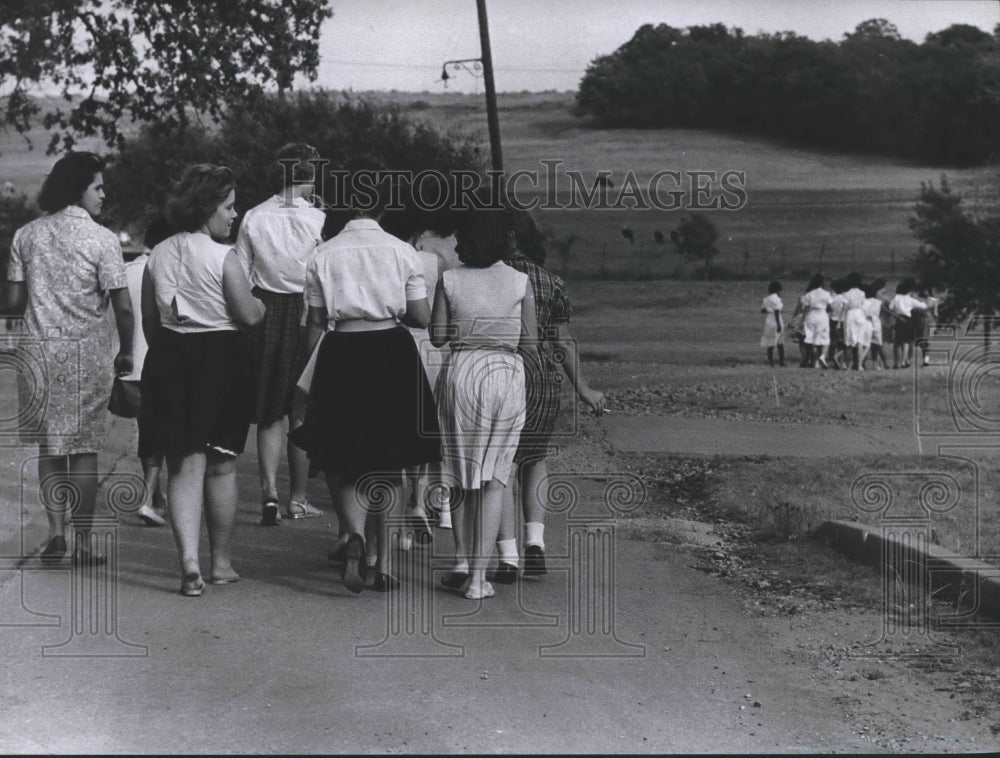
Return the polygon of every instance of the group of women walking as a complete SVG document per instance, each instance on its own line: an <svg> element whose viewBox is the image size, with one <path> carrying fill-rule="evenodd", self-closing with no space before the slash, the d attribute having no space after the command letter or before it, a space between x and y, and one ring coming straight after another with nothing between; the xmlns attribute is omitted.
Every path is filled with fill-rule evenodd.
<svg viewBox="0 0 1000 758"><path fill-rule="evenodd" d="M773 366L776 348L780 366L785 366L785 332L799 345L801 367L865 370L870 355L872 366L877 370L889 368L883 346L892 344L893 350L893 368L909 368L916 346L924 348L923 365L927 365L926 344L937 314L938 299L929 287L919 291L913 278L905 278L896 287L894 293L887 288L885 280L877 279L865 284L860 273L852 272L845 277L831 282L828 289L821 273L814 275L799 298L791 318L786 325L782 323L783 304L780 297L782 286L779 282L771 282L760 311L766 316L760 345L766 348L769 363Z"/></svg>
<svg viewBox="0 0 1000 758"><path fill-rule="evenodd" d="M342 581L350 591L396 589L387 528L393 509L403 509L406 471L448 493L457 557L443 584L475 600L495 594L485 572L497 544L500 561L493 582L514 582L520 569L511 485L517 470L526 532L524 575L544 575L544 479L559 402L558 371L564 370L581 399L599 413L605 401L581 376L568 326L570 307L563 283L543 268L545 246L530 217L499 207L458 213L453 253L422 253L378 223L393 191L386 181L346 209L351 217L344 226L314 205L316 150L303 142L284 146L274 158L283 169L280 191L244 214L235 246L228 244L235 219L236 178L228 168L206 164L190 166L170 190L159 233L148 236L138 304L133 306L117 237L96 222L103 196L100 158L75 152L59 160L42 189L44 216L18 231L12 249L8 311L22 312L43 366L55 366L56 334L81 344L79 410L71 425L66 404L78 396L52 377L19 383L22 411L45 394L40 425L21 431L24 441L40 445L39 476L50 527L41 558L56 561L65 554L69 515L89 560L104 560L88 536L97 490L96 454L102 445L112 379L135 381L133 312L139 310L146 352L139 378L139 454L147 471L147 498L138 514L149 524L162 523L162 511L151 507L159 461L166 461L166 497L180 561L181 595L199 596L208 584L235 583L232 538L238 506L236 459L244 450L251 422L256 422L262 526L323 514L305 495L309 472L323 472L341 528L330 557L342 562ZM108 301L114 306L121 348L112 369L102 359L111 349L104 321ZM283 509L276 475L283 447L289 460L290 490ZM203 514L208 527L211 566L203 573L198 550ZM423 486L409 516L429 535ZM57 492L68 485L78 493L71 510Z"/></svg>

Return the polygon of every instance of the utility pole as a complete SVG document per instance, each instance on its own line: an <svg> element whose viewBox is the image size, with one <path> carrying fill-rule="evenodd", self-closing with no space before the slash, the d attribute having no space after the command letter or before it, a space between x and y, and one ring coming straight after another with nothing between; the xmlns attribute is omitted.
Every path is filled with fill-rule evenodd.
<svg viewBox="0 0 1000 758"><path fill-rule="evenodd" d="M503 165L495 87L485 0L477 0L477 6L481 48L481 59L483 67L489 135L491 151L492 167L494 171L503 172Z"/></svg>

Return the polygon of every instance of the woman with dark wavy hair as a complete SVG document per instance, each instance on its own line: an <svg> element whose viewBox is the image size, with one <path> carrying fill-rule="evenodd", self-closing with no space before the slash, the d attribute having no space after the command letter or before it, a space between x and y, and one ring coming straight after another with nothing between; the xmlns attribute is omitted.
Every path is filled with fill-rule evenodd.
<svg viewBox="0 0 1000 758"><path fill-rule="evenodd" d="M48 514L49 536L41 554L42 560L59 560L67 553L66 529L71 515L77 537L77 552L81 558L101 564L106 559L90 538L98 486L97 453L103 447L113 372L105 357L111 354L111 337L105 320L109 301L113 306L121 348L114 360L114 373L127 374L131 369L133 316L120 245L116 235L95 221L103 208L103 161L94 153L72 152L59 159L44 183L37 203L48 214L19 229L13 238L8 275L6 311L23 314L29 338L18 347L27 370L18 373L20 437L25 444L39 444L38 470L42 501Z"/></svg>
<svg viewBox="0 0 1000 758"><path fill-rule="evenodd" d="M229 168L203 164L189 167L169 195L166 211L168 219L180 231L152 248L144 277L142 303L143 327L149 347L142 375L139 453L141 457L165 456L167 466L170 514L182 570L181 595L198 597L204 589L198 553L203 505L206 514L211 552L210 584L230 584L240 578L232 567L229 547L237 509L236 458L244 449L253 401L253 386L248 339L243 331L261 323L264 305L252 295L248 278L234 250L227 243L235 216L235 181Z"/></svg>

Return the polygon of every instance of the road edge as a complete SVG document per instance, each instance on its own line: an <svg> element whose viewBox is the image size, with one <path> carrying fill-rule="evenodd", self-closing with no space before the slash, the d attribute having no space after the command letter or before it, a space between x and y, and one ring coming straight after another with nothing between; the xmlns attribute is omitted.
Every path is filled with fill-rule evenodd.
<svg viewBox="0 0 1000 758"><path fill-rule="evenodd" d="M918 575L915 569L924 566L928 572L925 584L928 592L940 597L959 598L972 591L974 603L973 612L1000 621L1000 567L988 564L976 558L953 553L920 538L919 527L888 523L882 527L874 527L855 521L833 520L824 522L812 534L813 540L838 550L854 560L877 567L890 566L899 575L912 577ZM969 620L971 612L953 617L956 621Z"/></svg>

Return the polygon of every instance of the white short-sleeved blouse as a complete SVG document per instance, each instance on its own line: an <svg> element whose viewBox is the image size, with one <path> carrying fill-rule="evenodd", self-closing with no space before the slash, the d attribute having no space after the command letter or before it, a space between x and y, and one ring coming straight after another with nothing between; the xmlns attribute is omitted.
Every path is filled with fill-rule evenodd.
<svg viewBox="0 0 1000 758"><path fill-rule="evenodd" d="M427 296L422 263L416 252L410 245L387 233L373 219L357 219L349 222L341 233L319 246L307 268L305 297L310 307L325 307L329 322L360 319L373 320L397 319L405 314L407 301L420 300Z"/></svg>

